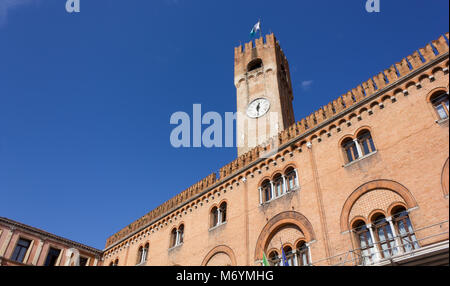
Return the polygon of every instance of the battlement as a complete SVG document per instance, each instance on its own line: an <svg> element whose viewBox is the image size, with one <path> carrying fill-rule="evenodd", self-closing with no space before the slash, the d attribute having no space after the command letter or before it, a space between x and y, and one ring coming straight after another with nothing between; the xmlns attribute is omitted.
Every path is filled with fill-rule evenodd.
<svg viewBox="0 0 450 286"><path fill-rule="evenodd" d="M278 140L278 145L281 146L302 135L325 121L330 119L348 110L354 105L358 103L379 91L388 85L393 84L433 60L449 51L449 47L447 41L443 35L438 38L400 61L327 104L279 133L276 137L269 140ZM166 202L112 236L106 241L106 248L110 246L179 207L195 197L210 187L222 181L223 182L229 177L236 174L253 162L259 159L262 153L269 151L270 145L262 144L252 149L248 152L242 155L219 170L219 177L214 173L203 179ZM280 47L273 34L266 35L266 43L263 43L263 38L256 39L256 49L276 45L277 49ZM234 49L237 58L253 52L253 41L245 44L244 51L241 46ZM444 35L449 39L449 32Z"/></svg>
<svg viewBox="0 0 450 286"><path fill-rule="evenodd" d="M275 50L282 58L282 60L287 61L287 59L282 50L278 41L273 33L272 33L265 36L246 43L242 46L235 47L235 62L239 62L243 61L245 62L260 56L263 54L262 50L270 48Z"/></svg>

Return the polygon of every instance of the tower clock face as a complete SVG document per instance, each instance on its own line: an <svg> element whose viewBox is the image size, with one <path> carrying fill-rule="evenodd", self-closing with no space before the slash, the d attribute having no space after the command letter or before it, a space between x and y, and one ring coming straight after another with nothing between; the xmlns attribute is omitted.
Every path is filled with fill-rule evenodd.
<svg viewBox="0 0 450 286"><path fill-rule="evenodd" d="M270 108L270 101L264 98L258 98L250 103L248 106L247 111L247 116L251 118L258 118L262 116L267 113Z"/></svg>

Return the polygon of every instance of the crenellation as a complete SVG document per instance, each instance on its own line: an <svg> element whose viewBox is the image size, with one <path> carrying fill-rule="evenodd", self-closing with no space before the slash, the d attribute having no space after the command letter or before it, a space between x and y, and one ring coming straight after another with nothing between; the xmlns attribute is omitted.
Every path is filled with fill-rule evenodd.
<svg viewBox="0 0 450 286"><path fill-rule="evenodd" d="M354 96L356 100L356 102L357 102L361 101L364 97L364 93L363 89L361 85L356 86L358 87L352 89L352 93Z"/></svg>
<svg viewBox="0 0 450 286"><path fill-rule="evenodd" d="M428 44L424 47L426 48L420 48L419 50L422 55L427 63L434 59L436 56L431 45L432 44Z"/></svg>
<svg viewBox="0 0 450 286"><path fill-rule="evenodd" d="M374 77L373 76L373 81L374 81L377 87L377 89L381 89L386 86L385 76L384 73L380 72L379 74Z"/></svg>
<svg viewBox="0 0 450 286"><path fill-rule="evenodd" d="M362 85L365 91L366 97L367 97L375 93L375 90L372 80L369 79L368 81L362 83Z"/></svg>
<svg viewBox="0 0 450 286"><path fill-rule="evenodd" d="M423 63L418 52L419 51L415 51L412 55L407 56L407 59L411 65L413 70L415 70L423 65Z"/></svg>
<svg viewBox="0 0 450 286"><path fill-rule="evenodd" d="M438 39L439 40L433 40L432 42L439 54L442 54L449 51L449 47L447 42L445 38L441 35Z"/></svg>
<svg viewBox="0 0 450 286"><path fill-rule="evenodd" d="M356 103L385 87L388 83L392 85L396 81L427 63L436 58L435 52L429 43L423 48L419 49L420 53L416 51L411 55L382 72L343 95L317 110L299 121L294 123L285 130L280 132L277 139L281 144L285 144L296 137L301 136L308 130L344 111ZM167 212L179 206L200 193L209 187L221 181L223 182L229 176L237 172L251 163L258 159L260 154L266 151L266 147L259 145L249 151L223 167L219 169L220 178L217 178L215 172L187 189L185 191L159 206L140 219L108 238L106 246L107 247ZM432 41L439 55L448 52L449 48L445 38L442 35L438 40ZM256 48L272 45L279 47L274 35L271 34L266 36L266 43L264 43L262 38L256 40ZM245 43L245 50L243 51L241 46L235 48L236 57L241 56L249 51L253 51L253 42ZM374 113L375 101L370 103L369 115ZM391 95L385 95L383 99L392 99ZM426 62L422 61L420 54L421 53ZM448 39L448 32L446 35Z"/></svg>
<svg viewBox="0 0 450 286"><path fill-rule="evenodd" d="M402 61L395 64L396 68L400 75L400 77L402 77L410 73L410 69L407 61L404 57L402 60Z"/></svg>
<svg viewBox="0 0 450 286"><path fill-rule="evenodd" d="M390 68L385 70L384 72L387 78L389 83L391 83L395 82L398 78L397 72L393 64Z"/></svg>

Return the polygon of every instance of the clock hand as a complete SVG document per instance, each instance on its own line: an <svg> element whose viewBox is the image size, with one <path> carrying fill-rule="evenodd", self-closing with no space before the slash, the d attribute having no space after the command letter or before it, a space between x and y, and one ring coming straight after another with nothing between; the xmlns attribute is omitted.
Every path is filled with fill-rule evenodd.
<svg viewBox="0 0 450 286"><path fill-rule="evenodd" d="M258 103L258 105L256 107L257 113L259 113L260 107L260 103Z"/></svg>

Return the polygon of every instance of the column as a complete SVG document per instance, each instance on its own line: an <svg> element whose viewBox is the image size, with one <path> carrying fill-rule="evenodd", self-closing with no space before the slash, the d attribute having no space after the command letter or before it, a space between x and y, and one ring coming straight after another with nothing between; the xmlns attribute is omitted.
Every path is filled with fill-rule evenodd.
<svg viewBox="0 0 450 286"><path fill-rule="evenodd" d="M63 257L66 251L66 249L61 249L60 254L55 264L55 266L60 266L63 259Z"/></svg>
<svg viewBox="0 0 450 286"><path fill-rule="evenodd" d="M180 245L179 244L179 231L177 228L176 233L175 245L174 246Z"/></svg>
<svg viewBox="0 0 450 286"><path fill-rule="evenodd" d="M295 173L295 179L296 187L299 187L299 184L298 173L297 169L294 169Z"/></svg>
<svg viewBox="0 0 450 286"><path fill-rule="evenodd" d="M36 241L33 240L32 239L29 247L24 258L23 262L24 264L28 264L28 260L34 245L34 242Z"/></svg>
<svg viewBox="0 0 450 286"><path fill-rule="evenodd" d="M312 265L312 256L310 246L311 243L307 243L305 244L307 247L308 257L309 263L307 264Z"/></svg>
<svg viewBox="0 0 450 286"><path fill-rule="evenodd" d="M402 254L403 252L402 242L401 242L400 238L397 234L397 232L394 225L392 221L392 217L385 218L389 223L392 233L394 237L395 243L395 248L396 248L398 252L397 254ZM394 251L393 254L395 254Z"/></svg>
<svg viewBox="0 0 450 286"><path fill-rule="evenodd" d="M288 187L287 186L286 182L286 178L284 174L282 175L283 183L283 187L282 191L284 195L285 193L286 195Z"/></svg>
<svg viewBox="0 0 450 286"><path fill-rule="evenodd" d="M360 159L363 155L360 144L359 143L357 138L356 138L353 140L357 149L358 155Z"/></svg>
<svg viewBox="0 0 450 286"><path fill-rule="evenodd" d="M373 242L373 247L371 249L373 255L374 253L374 262L376 262L380 260L380 256L376 242L375 237L373 233L372 226L372 224L368 224L367 227L369 230L371 236L372 244Z"/></svg>
<svg viewBox="0 0 450 286"><path fill-rule="evenodd" d="M11 240L12 236L14 232L14 228L10 228L9 232L7 234L6 239L0 250L0 256L4 256Z"/></svg>
<svg viewBox="0 0 450 286"><path fill-rule="evenodd" d="M270 181L271 189L271 200L275 198L274 193L274 188L273 181Z"/></svg>
<svg viewBox="0 0 450 286"><path fill-rule="evenodd" d="M32 264L36 266L38 262L40 255L41 254L44 242L41 238L38 245L38 247L35 254L33 259Z"/></svg>
<svg viewBox="0 0 450 286"><path fill-rule="evenodd" d="M262 193L262 189L260 186L259 189L257 190L259 190L260 204L261 206L263 203Z"/></svg>
<svg viewBox="0 0 450 286"><path fill-rule="evenodd" d="M293 257L293 261L294 265L292 266L298 266L298 262L297 251L295 250L292 251Z"/></svg>
<svg viewBox="0 0 450 286"><path fill-rule="evenodd" d="M221 220L221 214L220 205L217 209L217 226L221 224L222 223Z"/></svg>

